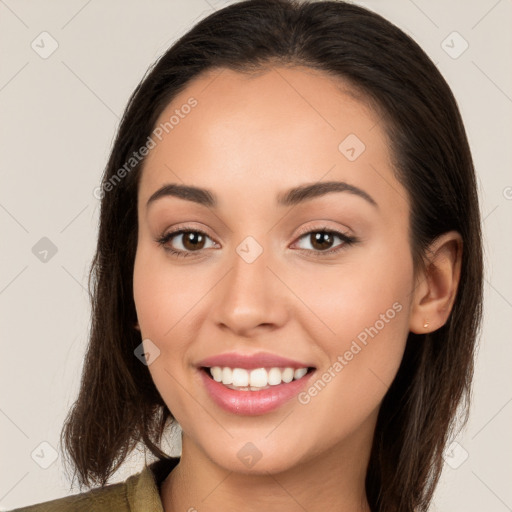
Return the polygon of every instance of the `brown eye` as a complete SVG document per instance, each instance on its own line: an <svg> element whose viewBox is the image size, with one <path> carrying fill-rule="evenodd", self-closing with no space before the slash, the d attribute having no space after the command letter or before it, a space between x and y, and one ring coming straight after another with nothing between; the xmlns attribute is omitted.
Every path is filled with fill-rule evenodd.
<svg viewBox="0 0 512 512"><path fill-rule="evenodd" d="M157 239L157 242L164 247L164 249L175 255L188 256L195 252L199 252L203 249L208 248L206 245L207 241L212 239L205 233L197 230L188 230L183 229L168 233ZM213 242L209 247L216 245Z"/></svg>
<svg viewBox="0 0 512 512"><path fill-rule="evenodd" d="M194 232L190 231L191 232L186 232L182 233L183 238L182 239L182 243L185 249L193 251L198 250L204 248L206 237L202 233L198 232Z"/></svg>
<svg viewBox="0 0 512 512"><path fill-rule="evenodd" d="M354 243L357 241L354 237L351 237L340 232L326 229L315 229L317 230L312 230L300 236L299 240L305 240L310 243L310 248L306 247L298 247L301 249L321 255L323 254L321 253L330 254L337 252L345 247ZM332 248L336 238L342 241Z"/></svg>
<svg viewBox="0 0 512 512"><path fill-rule="evenodd" d="M312 246L316 249L322 251L330 248L333 243L334 238L332 234L328 232L315 232L310 234L310 241Z"/></svg>

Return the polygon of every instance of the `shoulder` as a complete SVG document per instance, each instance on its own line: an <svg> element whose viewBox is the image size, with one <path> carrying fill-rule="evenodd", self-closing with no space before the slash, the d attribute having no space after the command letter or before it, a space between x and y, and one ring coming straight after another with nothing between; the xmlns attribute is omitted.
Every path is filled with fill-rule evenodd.
<svg viewBox="0 0 512 512"><path fill-rule="evenodd" d="M15 509L9 512L104 512L108 511L123 512L163 512L159 491L160 484L179 461L179 457L157 461L146 467L140 472L131 476L123 482L112 484L85 492L25 507Z"/></svg>
<svg viewBox="0 0 512 512"><path fill-rule="evenodd" d="M16 509L10 512L72 512L70 511L83 512L87 511L96 512L114 510L121 512L130 512L130 508L128 503L126 490L127 486L127 481L110 485L78 494L57 499L38 504Z"/></svg>

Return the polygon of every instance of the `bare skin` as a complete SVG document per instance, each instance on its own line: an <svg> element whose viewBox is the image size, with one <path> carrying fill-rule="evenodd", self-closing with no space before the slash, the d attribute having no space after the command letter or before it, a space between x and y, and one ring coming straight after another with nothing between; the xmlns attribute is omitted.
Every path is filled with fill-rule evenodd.
<svg viewBox="0 0 512 512"><path fill-rule="evenodd" d="M432 245L428 268L415 276L408 236L410 206L407 192L393 174L387 138L376 114L350 94L344 93L333 79L312 69L277 67L253 77L226 70L211 72L191 82L168 106L158 122L166 120L192 96L199 102L149 153L141 178L138 200L139 234L134 273L134 296L142 339L150 339L161 352L149 368L157 389L183 429L181 461L162 484L161 497L165 512L196 510L201 512L234 511L369 511L364 483L379 406L399 367L409 331L421 333L437 329L447 321L454 300L460 272L461 242L457 232L446 233ZM203 358L230 351L249 353L264 351L301 361L312 361L319 380L331 368L331 380L307 401L291 400L273 412L256 416L239 416L220 409L208 396L195 365ZM329 192L293 206L279 206L277 196L299 185L342 181L363 191L376 203L348 191ZM217 207L209 207L168 195L146 205L151 194L170 182L209 189L218 199ZM198 250L178 234L165 245L189 253L188 257L175 257L156 241L161 235L179 227L207 233ZM264 251L249 264L235 250L250 235ZM262 455L255 465L248 468L236 454L250 441ZM358 153L339 149L339 144L353 133L366 147L352 162L347 157ZM312 233L333 230L358 239L350 245L334 234L322 247L315 244ZM378 331L355 355L353 341L372 326ZM332 369L340 355L345 362L340 372Z"/></svg>

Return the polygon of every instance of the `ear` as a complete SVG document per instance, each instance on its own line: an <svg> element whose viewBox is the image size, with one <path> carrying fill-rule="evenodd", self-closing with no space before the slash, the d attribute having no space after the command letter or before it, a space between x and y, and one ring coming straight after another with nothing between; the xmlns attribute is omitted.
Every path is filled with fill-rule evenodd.
<svg viewBox="0 0 512 512"><path fill-rule="evenodd" d="M140 332L140 327L138 322L136 322L134 326L134 328Z"/></svg>
<svg viewBox="0 0 512 512"><path fill-rule="evenodd" d="M417 334L423 334L434 331L445 324L450 314L456 295L460 277L463 244L461 235L456 231L450 231L436 238L428 248L424 259L426 267L419 272L413 294L409 330Z"/></svg>

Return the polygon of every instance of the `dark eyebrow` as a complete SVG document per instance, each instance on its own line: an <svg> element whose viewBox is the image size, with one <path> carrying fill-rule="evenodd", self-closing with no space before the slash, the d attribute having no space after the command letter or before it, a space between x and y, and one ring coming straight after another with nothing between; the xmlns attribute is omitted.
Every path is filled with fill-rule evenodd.
<svg viewBox="0 0 512 512"><path fill-rule="evenodd" d="M151 196L147 202L147 208L153 202L163 197L172 196L197 203L209 207L216 207L217 203L216 197L211 191L193 186L182 185L178 184L168 184L163 186L151 195Z"/></svg>
<svg viewBox="0 0 512 512"><path fill-rule="evenodd" d="M379 207L376 202L368 193L357 187L344 182L330 181L332 182L319 182L312 184L299 186L288 191L278 196L278 204L285 206L292 206L311 199L333 192L347 192L358 196L364 199L375 207Z"/></svg>
<svg viewBox="0 0 512 512"><path fill-rule="evenodd" d="M368 193L359 188L344 182L322 182L296 187L278 195L277 201L280 206L293 206L311 199L333 192L347 192L359 196L377 208L378 206L376 202ZM215 208L217 205L217 199L214 193L210 190L192 186L176 184L166 184L152 194L147 203L147 208L153 202L163 197L171 196L194 202L209 207Z"/></svg>

